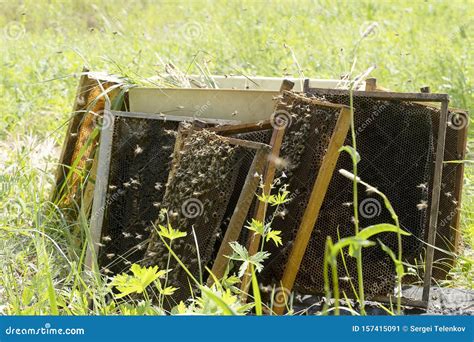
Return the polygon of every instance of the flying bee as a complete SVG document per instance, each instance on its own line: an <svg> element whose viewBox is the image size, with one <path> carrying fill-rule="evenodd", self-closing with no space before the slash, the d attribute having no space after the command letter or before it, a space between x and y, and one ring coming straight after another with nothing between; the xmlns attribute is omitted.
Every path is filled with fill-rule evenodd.
<svg viewBox="0 0 474 342"><path fill-rule="evenodd" d="M418 185L417 184L417 188L419 188L423 190L426 190L427 189L427 185L426 183L422 183Z"/></svg>
<svg viewBox="0 0 474 342"><path fill-rule="evenodd" d="M136 156L142 153L143 151L143 149L138 145L137 144L134 150L134 152L135 156Z"/></svg>
<svg viewBox="0 0 474 342"><path fill-rule="evenodd" d="M130 238L131 236L131 234L127 232L122 232L122 235L126 238Z"/></svg>
<svg viewBox="0 0 474 342"><path fill-rule="evenodd" d="M114 253L108 253L107 255L106 253L106 257L109 259L111 259L116 256L115 255Z"/></svg>
<svg viewBox="0 0 474 342"><path fill-rule="evenodd" d="M105 247L105 245L101 243L97 242L96 245L99 247Z"/></svg>
<svg viewBox="0 0 474 342"><path fill-rule="evenodd" d="M159 191L162 189L163 185L162 183L156 182L154 188Z"/></svg>
<svg viewBox="0 0 474 342"><path fill-rule="evenodd" d="M428 205L427 201L423 200L418 204L417 205L417 209L419 210L423 210L427 208L428 206Z"/></svg>
<svg viewBox="0 0 474 342"><path fill-rule="evenodd" d="M143 237L143 235L141 234L136 234L135 238L138 239L142 239Z"/></svg>
<svg viewBox="0 0 474 342"><path fill-rule="evenodd" d="M344 277L340 277L338 278L342 281L348 282L352 280L352 277L346 276Z"/></svg>
<svg viewBox="0 0 474 342"><path fill-rule="evenodd" d="M109 236L105 236L101 238L103 239L101 240L106 241L110 241L113 239Z"/></svg>

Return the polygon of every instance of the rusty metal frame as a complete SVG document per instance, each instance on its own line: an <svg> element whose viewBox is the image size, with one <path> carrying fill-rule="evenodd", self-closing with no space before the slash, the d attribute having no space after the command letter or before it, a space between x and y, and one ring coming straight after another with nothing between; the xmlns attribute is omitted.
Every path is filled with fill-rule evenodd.
<svg viewBox="0 0 474 342"><path fill-rule="evenodd" d="M423 283L423 292L421 301L411 301L407 299L406 302L417 307L427 308L429 303L434 254L437 231L439 206L441 191L441 186L445 145L448 114L449 98L449 94L431 93L405 93L378 91L353 91L338 89L333 89L311 88L306 84L303 92L314 95L351 95L355 97L368 97L383 100L389 100L411 102L441 103L436 151L434 175L433 176L433 189L431 193L431 200L426 253L425 262L425 271Z"/></svg>

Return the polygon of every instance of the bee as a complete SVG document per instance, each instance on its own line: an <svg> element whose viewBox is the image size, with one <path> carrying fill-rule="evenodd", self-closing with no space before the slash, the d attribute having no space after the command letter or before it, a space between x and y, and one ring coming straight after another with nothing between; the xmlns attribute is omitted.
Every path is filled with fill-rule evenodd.
<svg viewBox="0 0 474 342"><path fill-rule="evenodd" d="M122 232L122 235L126 238L130 238L131 236L131 234L127 232Z"/></svg>
<svg viewBox="0 0 474 342"><path fill-rule="evenodd" d="M137 144L134 150L134 152L135 156L141 154L143 151L143 149L138 145Z"/></svg>
<svg viewBox="0 0 474 342"><path fill-rule="evenodd" d="M417 205L417 209L419 210L423 210L427 208L428 206L428 205L427 201L423 200L418 204Z"/></svg>
<svg viewBox="0 0 474 342"><path fill-rule="evenodd" d="M108 253L107 255L106 253L106 257L109 259L111 259L116 256L115 255L114 253Z"/></svg>
<svg viewBox="0 0 474 342"><path fill-rule="evenodd" d="M101 238L103 239L101 240L106 241L110 241L113 239L109 236L105 236Z"/></svg>
<svg viewBox="0 0 474 342"><path fill-rule="evenodd" d="M156 183L155 184L154 188L159 191L162 189L163 185L164 184L162 184L158 182Z"/></svg>
<svg viewBox="0 0 474 342"><path fill-rule="evenodd" d="M138 239L142 239L143 237L143 235L141 234L136 233L136 234L135 238Z"/></svg>
<svg viewBox="0 0 474 342"><path fill-rule="evenodd" d="M352 280L352 277L346 276L344 277L339 277L339 278L341 281L348 282Z"/></svg>

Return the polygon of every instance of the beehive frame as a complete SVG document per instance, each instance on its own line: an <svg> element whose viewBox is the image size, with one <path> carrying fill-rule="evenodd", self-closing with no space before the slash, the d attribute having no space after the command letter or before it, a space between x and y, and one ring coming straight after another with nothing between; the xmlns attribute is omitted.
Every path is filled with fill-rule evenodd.
<svg viewBox="0 0 474 342"><path fill-rule="evenodd" d="M113 106L120 106L123 100L119 95L119 90L123 84L121 80L115 76L89 72L87 68L84 67L81 74L75 96L72 114L68 124L65 140L61 152L56 173L56 184L52 194L52 201L62 207L66 207L70 206L73 197L78 191L76 181L72 172L70 168L79 167L86 168L88 172L94 169L94 165L88 167L86 164L88 160L92 160L96 151L95 142L98 138L93 141L89 142L90 148L85 151L82 150L93 130L106 105L110 108ZM79 198L73 200L81 205L82 197L80 191L78 194Z"/></svg>
<svg viewBox="0 0 474 342"><path fill-rule="evenodd" d="M358 97L366 97L375 99L392 101L440 103L441 105L435 154L433 181L433 188L431 195L427 241L425 264L425 272L423 282L423 292L421 301L406 300L405 303L415 306L424 307L428 305L433 267L433 263L438 223L438 216L441 188L441 184L445 147L446 133L448 114L449 97L447 94L425 93L402 93L394 92L368 91L353 91L351 96ZM339 95L347 96L351 92L347 90L312 88L305 86L305 93L321 96L330 95L341 96Z"/></svg>
<svg viewBox="0 0 474 342"><path fill-rule="evenodd" d="M112 150L114 143L113 135L116 118L120 117L133 119L156 120L164 122L175 122L192 121L193 118L182 116L176 116L142 113L116 111L110 110L110 107L106 107L103 114L103 119L106 124L103 127L100 138L100 142L98 152L95 182L93 189L93 198L90 222L90 226L87 238L88 242L88 247L86 252L85 269L98 271L98 258L100 243L103 232L103 227L105 214L105 210L107 206L106 199L109 183L109 177L112 154ZM223 120L203 119L204 122L211 125L234 122L230 120Z"/></svg>
<svg viewBox="0 0 474 342"><path fill-rule="evenodd" d="M228 243L238 237L246 219L264 168L268 160L269 146L265 144L222 136L215 132L220 130L227 131L229 126L209 129L193 128L181 124L176 139L171 170L169 174L162 207L170 214L165 222L184 231L188 234L174 244L173 253L188 267L185 273L177 264L174 268L172 281L178 290L169 301L177 302L190 298L188 271L197 278L202 276L202 271L206 265L212 262L218 245L217 237L225 230L224 241L214 262L213 273L220 277L225 269L231 249ZM167 248L160 240L158 233L152 232L144 264L165 267ZM224 152L223 159L213 159L213 172L207 172L200 161L209 156L219 155ZM189 215L184 207L189 199L201 206L198 215ZM244 184L235 182L237 175L243 170L247 176ZM243 155L252 155L252 165L243 167ZM224 223L223 216L230 207L233 211L228 224ZM239 195L238 206L228 201L236 191ZM210 188L207 179L216 173L218 169L218 177ZM221 150L217 146L232 146L231 155ZM231 130L247 129L248 125L244 127L238 125ZM206 146L214 146L212 152L207 151ZM186 183L185 190L179 191ZM199 233L195 236L194 229ZM192 177L193 172L197 178Z"/></svg>

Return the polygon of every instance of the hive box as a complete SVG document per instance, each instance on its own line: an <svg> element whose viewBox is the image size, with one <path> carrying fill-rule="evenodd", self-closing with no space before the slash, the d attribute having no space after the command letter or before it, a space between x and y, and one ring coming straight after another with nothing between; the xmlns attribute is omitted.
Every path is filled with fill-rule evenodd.
<svg viewBox="0 0 474 342"><path fill-rule="evenodd" d="M283 78L260 77L252 78L241 76L212 76L218 88L154 88L140 87L129 89L130 112L159 113L167 115L184 116L197 119L202 118L232 120L243 123L269 119L273 112L274 104L274 99L278 94ZM327 88L343 88L347 85L347 81L310 79L309 83L310 87ZM295 83L294 91L303 91L303 79L286 78ZM364 89L366 85L362 85L360 90Z"/></svg>

